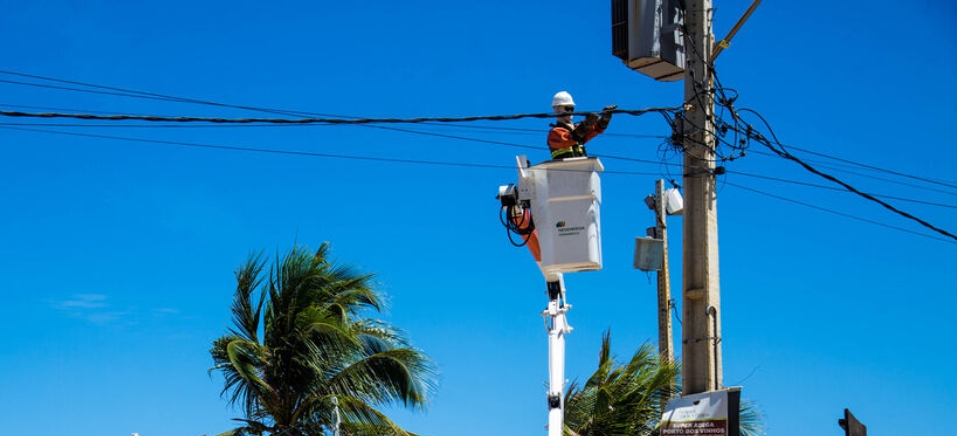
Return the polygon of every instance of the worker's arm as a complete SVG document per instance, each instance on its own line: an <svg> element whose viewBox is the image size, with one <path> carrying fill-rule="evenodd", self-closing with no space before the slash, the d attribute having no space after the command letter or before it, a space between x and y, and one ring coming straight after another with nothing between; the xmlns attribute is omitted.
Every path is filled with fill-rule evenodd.
<svg viewBox="0 0 957 436"><path fill-rule="evenodd" d="M572 136L570 131L562 127L555 127L549 132L548 141L549 148L553 150L563 149L577 145L577 141Z"/></svg>
<svg viewBox="0 0 957 436"><path fill-rule="evenodd" d="M585 136L582 142L584 144L605 131L605 128L599 125L595 125L592 129L586 132Z"/></svg>
<svg viewBox="0 0 957 436"><path fill-rule="evenodd" d="M601 113L601 117L596 124L603 132L607 128L610 122L614 111L617 107L617 105L610 105L605 107L604 107Z"/></svg>

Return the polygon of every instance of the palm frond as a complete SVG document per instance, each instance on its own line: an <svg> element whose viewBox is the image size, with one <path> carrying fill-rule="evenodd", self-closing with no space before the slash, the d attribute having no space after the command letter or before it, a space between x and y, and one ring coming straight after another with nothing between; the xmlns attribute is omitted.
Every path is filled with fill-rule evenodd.
<svg viewBox="0 0 957 436"><path fill-rule="evenodd" d="M315 253L297 245L283 255L277 254L268 269L262 254L251 256L236 272L237 286L232 305L233 325L228 334L216 340L210 352L214 362L210 372L217 371L224 376L223 396L228 396L230 404L243 406L246 425L234 430L232 436L269 433L273 436L321 435L331 427L334 406L329 402L333 396L339 400L339 409L343 416L343 428L354 434L410 435L373 406L400 403L411 408L423 408L435 388L435 369L428 357L410 346L404 332L382 321L365 317L367 311L378 312L385 306L385 297L373 288L374 274L364 274L329 259L329 243L323 243Z"/></svg>
<svg viewBox="0 0 957 436"><path fill-rule="evenodd" d="M253 342L259 342L258 337L260 314L265 296L265 292L260 292L258 301L254 302L252 295L255 290L259 288L263 279L261 274L266 262L261 252L250 257L236 272L237 285L231 310L234 328L230 330L237 335Z"/></svg>
<svg viewBox="0 0 957 436"><path fill-rule="evenodd" d="M380 351L351 363L326 382L330 391L335 393L346 392L360 392L378 404L389 404L400 401L404 406L414 408L424 408L430 395L434 389L435 371L427 357L417 350L401 348Z"/></svg>
<svg viewBox="0 0 957 436"><path fill-rule="evenodd" d="M381 412L370 406L366 402L353 397L343 396L337 396L340 413L342 417L342 427L348 435L377 436L413 436L415 435L403 429Z"/></svg>
<svg viewBox="0 0 957 436"><path fill-rule="evenodd" d="M639 348L627 363L619 363L611 354L611 342L610 331L603 335L598 357L598 367L583 385L572 383L566 394L566 419L565 434L586 436L636 435L649 434L660 418L661 405L668 399L673 389L673 380L678 371L676 366L658 359L650 345L646 344Z"/></svg>
<svg viewBox="0 0 957 436"><path fill-rule="evenodd" d="M741 436L761 436L765 434L764 418L756 403L751 400L742 399L740 403L739 422L740 432Z"/></svg>

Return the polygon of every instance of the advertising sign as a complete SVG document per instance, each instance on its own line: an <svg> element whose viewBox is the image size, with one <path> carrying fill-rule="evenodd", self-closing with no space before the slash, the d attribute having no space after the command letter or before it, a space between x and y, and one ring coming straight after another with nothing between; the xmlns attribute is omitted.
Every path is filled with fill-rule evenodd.
<svg viewBox="0 0 957 436"><path fill-rule="evenodd" d="M739 424L738 420L740 395L740 388L733 388L726 390L714 391L684 396L669 401L662 417L660 432L661 436L739 436Z"/></svg>

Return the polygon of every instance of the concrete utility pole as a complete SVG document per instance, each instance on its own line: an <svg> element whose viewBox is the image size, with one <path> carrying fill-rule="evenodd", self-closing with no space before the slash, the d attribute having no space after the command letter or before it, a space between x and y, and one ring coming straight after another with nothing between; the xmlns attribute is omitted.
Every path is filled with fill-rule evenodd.
<svg viewBox="0 0 957 436"><path fill-rule="evenodd" d="M687 31L685 37L686 68L685 75L685 119L681 127L685 136L684 145L684 185L682 301L683 312L682 335L682 393L686 395L721 389L722 385L720 302L715 177L715 139L713 135L713 100L710 91L712 76L709 68L714 42L711 25L712 0L687 0L684 20Z"/></svg>
<svg viewBox="0 0 957 436"><path fill-rule="evenodd" d="M670 280L668 256L668 245L665 200L664 180L658 179L656 183L655 199L656 233L655 238L663 240L663 252L662 267L657 276L658 310L659 346L659 356L663 361L674 362L672 321L671 312L671 303Z"/></svg>

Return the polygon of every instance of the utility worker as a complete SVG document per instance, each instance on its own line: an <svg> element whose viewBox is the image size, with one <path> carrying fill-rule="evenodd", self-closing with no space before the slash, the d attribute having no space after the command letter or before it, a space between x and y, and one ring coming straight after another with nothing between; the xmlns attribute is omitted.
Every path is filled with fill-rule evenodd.
<svg viewBox="0 0 957 436"><path fill-rule="evenodd" d="M587 156L584 144L605 131L612 117L612 112L618 105L612 105L604 107L600 117L594 113L589 113L583 122L576 125L572 121L575 104L570 94L565 91L560 91L553 96L552 107L557 118L548 135L548 143L551 153L552 159L562 159L572 157Z"/></svg>

